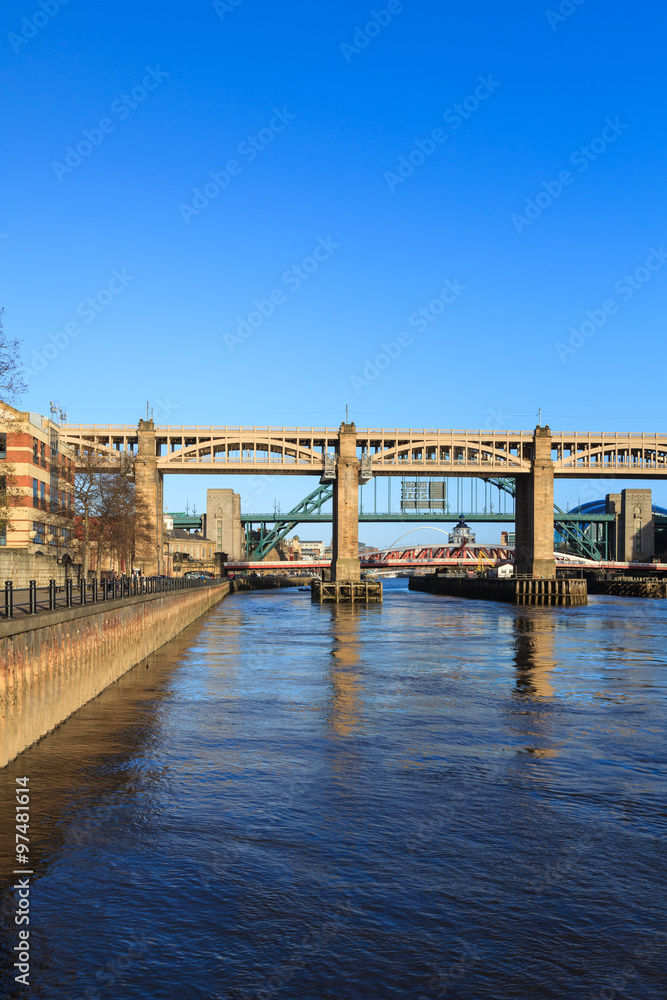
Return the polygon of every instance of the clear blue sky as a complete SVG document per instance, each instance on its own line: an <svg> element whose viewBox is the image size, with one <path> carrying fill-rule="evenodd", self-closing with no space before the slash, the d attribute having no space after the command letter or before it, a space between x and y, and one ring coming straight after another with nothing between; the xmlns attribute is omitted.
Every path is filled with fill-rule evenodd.
<svg viewBox="0 0 667 1000"><path fill-rule="evenodd" d="M22 406L45 413L52 398L68 409L70 422L137 422L149 401L159 423L337 425L347 404L358 425L531 428L539 406L553 429L663 430L664 326L667 276L667 207L665 200L664 10L656 3L631 8L619 0L448 4L434 0L307 2L93 3L89 0L7 0L2 9L3 179L0 242L6 332L23 340L31 386ZM166 500L173 509L202 494L206 481L172 478ZM283 494L283 508L311 484L297 480ZM570 483L560 498L576 504L578 488Z"/></svg>

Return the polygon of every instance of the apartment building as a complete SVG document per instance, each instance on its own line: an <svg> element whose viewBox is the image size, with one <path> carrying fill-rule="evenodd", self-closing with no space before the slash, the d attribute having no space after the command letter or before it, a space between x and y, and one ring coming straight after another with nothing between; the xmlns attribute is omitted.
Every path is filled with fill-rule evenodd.
<svg viewBox="0 0 667 1000"><path fill-rule="evenodd" d="M74 517L74 455L68 447L61 444L59 426L51 420L38 414L18 410L0 401L0 488L7 501L0 509L0 546L26 549L31 552L71 558Z"/></svg>

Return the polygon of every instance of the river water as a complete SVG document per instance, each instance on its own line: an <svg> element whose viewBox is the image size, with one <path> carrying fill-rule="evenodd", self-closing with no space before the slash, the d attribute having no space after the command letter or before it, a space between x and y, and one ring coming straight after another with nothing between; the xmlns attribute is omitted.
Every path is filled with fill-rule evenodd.
<svg viewBox="0 0 667 1000"><path fill-rule="evenodd" d="M4 770L2 811L3 884L11 887L14 779L31 777L31 986L14 984L10 956L17 941L12 893L3 895L4 961L0 997L186 1000L190 998L344 1000L656 998L663 995L667 978L664 843L665 696L667 675L667 602L596 597L587 608L533 609L412 593L398 580L387 582L382 607L312 606L308 594L287 590L238 595L222 603Z"/></svg>

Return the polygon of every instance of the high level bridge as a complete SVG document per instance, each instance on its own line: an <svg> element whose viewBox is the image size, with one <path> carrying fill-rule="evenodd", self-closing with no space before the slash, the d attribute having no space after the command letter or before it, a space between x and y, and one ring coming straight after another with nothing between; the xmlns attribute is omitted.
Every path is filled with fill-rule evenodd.
<svg viewBox="0 0 667 1000"><path fill-rule="evenodd" d="M667 477L667 435L600 433L552 433L549 427L538 427L532 432L394 429L357 429L353 423L344 423L338 428L216 427L156 427L152 420L140 420L138 426L67 425L63 429L64 440L80 455L90 452L113 467L125 452L135 456L135 480L153 515L155 543L142 555L145 573L162 572L163 478L165 474L243 474L316 476L333 487L333 571L336 579L358 579L358 486L375 476L438 475L487 479L502 477L515 480L516 572L542 577L554 576L553 530L554 526L553 491L554 478L654 479Z"/></svg>

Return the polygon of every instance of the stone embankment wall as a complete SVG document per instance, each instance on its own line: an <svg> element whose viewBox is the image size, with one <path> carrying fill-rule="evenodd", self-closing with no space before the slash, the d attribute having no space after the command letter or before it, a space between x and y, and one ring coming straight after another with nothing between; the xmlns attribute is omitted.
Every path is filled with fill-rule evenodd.
<svg viewBox="0 0 667 1000"><path fill-rule="evenodd" d="M476 599L491 600L520 604L583 606L588 603L586 581L578 579L556 579L550 578L504 579L477 577L440 576L436 574L410 578L409 589L448 596Z"/></svg>
<svg viewBox="0 0 667 1000"><path fill-rule="evenodd" d="M656 578L639 578L627 577L603 578L590 576L588 580L588 590L592 594L616 596L667 599L667 581Z"/></svg>
<svg viewBox="0 0 667 1000"><path fill-rule="evenodd" d="M175 636L229 593L229 582L189 590L125 598L106 605L91 605L45 613L20 619L0 620L0 768L53 729L138 663Z"/></svg>
<svg viewBox="0 0 667 1000"><path fill-rule="evenodd" d="M55 556L36 555L20 549L0 548L0 587L4 587L5 581L11 580L15 588L21 588L28 587L31 580L35 580L38 586L47 586L51 579L55 579L58 586L64 585L66 578L66 567L57 561ZM73 580L78 580L80 566L70 564L68 574Z"/></svg>
<svg viewBox="0 0 667 1000"><path fill-rule="evenodd" d="M232 593L254 590L262 590L300 586L303 587L309 586L310 582L310 577L282 577L278 576L274 577L266 575L259 574L256 576L236 577L232 582Z"/></svg>

